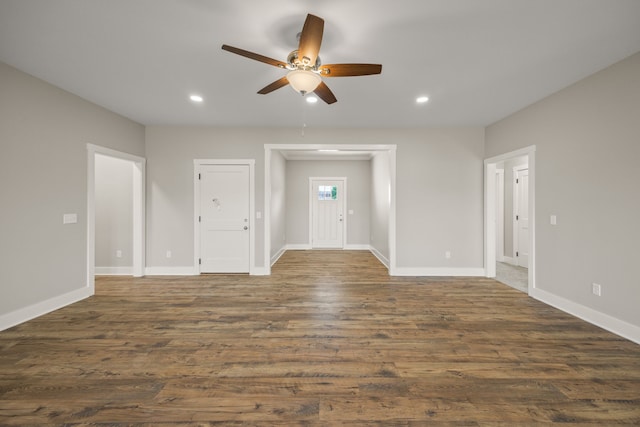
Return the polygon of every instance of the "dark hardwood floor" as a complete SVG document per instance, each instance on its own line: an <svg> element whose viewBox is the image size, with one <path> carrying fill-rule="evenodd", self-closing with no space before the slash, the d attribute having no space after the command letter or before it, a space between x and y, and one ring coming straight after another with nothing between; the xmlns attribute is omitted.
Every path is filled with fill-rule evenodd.
<svg viewBox="0 0 640 427"><path fill-rule="evenodd" d="M298 251L286 253L274 267L272 276L208 275L192 277L101 277L96 280L96 296L0 333L0 425L253 425L276 426L304 425L419 426L423 425L508 426L556 424L569 425L640 425L640 346L534 300L508 286L485 278L392 278L369 252Z"/></svg>

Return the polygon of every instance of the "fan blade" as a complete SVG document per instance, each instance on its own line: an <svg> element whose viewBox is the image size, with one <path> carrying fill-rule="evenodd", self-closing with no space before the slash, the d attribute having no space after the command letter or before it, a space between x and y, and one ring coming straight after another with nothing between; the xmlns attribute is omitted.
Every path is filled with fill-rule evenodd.
<svg viewBox="0 0 640 427"><path fill-rule="evenodd" d="M324 20L314 15L308 14L301 32L298 53L298 57L302 62L303 65L314 66L319 52L323 36Z"/></svg>
<svg viewBox="0 0 640 427"><path fill-rule="evenodd" d="M328 64L326 65L322 65L319 69L323 77L334 77L357 76L380 74L383 66L379 64Z"/></svg>
<svg viewBox="0 0 640 427"><path fill-rule="evenodd" d="M321 82L318 86L314 91L315 94L328 104L331 104L337 102L337 100L335 96L329 88L324 82Z"/></svg>
<svg viewBox="0 0 640 427"><path fill-rule="evenodd" d="M234 47L227 45L222 45L222 49L248 58L281 68L286 68L287 64L284 62L277 60L258 54L245 50Z"/></svg>
<svg viewBox="0 0 640 427"><path fill-rule="evenodd" d="M268 85L259 91L258 90L258 94L267 94L276 90L289 84L288 80L286 76L285 76L280 79Z"/></svg>

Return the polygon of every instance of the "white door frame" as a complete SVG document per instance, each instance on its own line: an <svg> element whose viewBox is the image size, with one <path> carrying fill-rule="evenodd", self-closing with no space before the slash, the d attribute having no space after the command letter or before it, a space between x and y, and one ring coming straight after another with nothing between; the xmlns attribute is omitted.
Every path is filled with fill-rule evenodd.
<svg viewBox="0 0 640 427"><path fill-rule="evenodd" d="M194 159L194 261L194 274L201 274L199 261L200 257L200 224L199 220L200 214L200 182L199 178L200 170L200 166L205 165L247 165L249 168L249 275L256 274L255 259L255 163L255 159Z"/></svg>
<svg viewBox="0 0 640 427"><path fill-rule="evenodd" d="M496 245L496 260L500 262L504 262L504 169L497 169L496 172Z"/></svg>
<svg viewBox="0 0 640 427"><path fill-rule="evenodd" d="M513 236L513 240L512 245L514 253L512 254L515 261L515 265L520 266L520 261L518 256L515 254L519 252L519 222L515 220L515 215L520 215L519 202L519 194L518 173L525 170L529 169L527 164L522 165L514 166L512 171L513 205L512 232Z"/></svg>
<svg viewBox="0 0 640 427"><path fill-rule="evenodd" d="M347 235L347 215L345 214L347 210L347 177L309 177L309 244L313 249L313 204L314 198L313 185L313 181L341 181L343 185L343 193L342 212L341 212L343 220L342 229L342 240L340 249L344 249Z"/></svg>
<svg viewBox="0 0 640 427"><path fill-rule="evenodd" d="M270 216L271 202L271 155L273 151L289 150L306 151L331 150L344 151L381 151L388 152L389 158L390 193L389 230L388 240L389 248L389 275L396 275L396 146L395 144L285 144L265 144L265 176L264 199L264 267L262 267L262 274L269 275L271 271L271 262L270 258L271 244Z"/></svg>
<svg viewBox="0 0 640 427"><path fill-rule="evenodd" d="M529 179L528 209L529 215L529 258L528 281L528 294L531 295L536 286L535 277L535 175L535 156L536 146L532 145L521 149L486 159L484 161L484 265L486 277L496 277L496 174L497 164L506 160L526 155L528 159Z"/></svg>
<svg viewBox="0 0 640 427"><path fill-rule="evenodd" d="M145 177L146 158L88 143L87 148L87 276L87 287L91 288L91 293L95 293L95 160L96 154L112 157L131 162L133 171L133 245L132 251L133 259L133 277L144 277L145 261L145 190L146 186Z"/></svg>

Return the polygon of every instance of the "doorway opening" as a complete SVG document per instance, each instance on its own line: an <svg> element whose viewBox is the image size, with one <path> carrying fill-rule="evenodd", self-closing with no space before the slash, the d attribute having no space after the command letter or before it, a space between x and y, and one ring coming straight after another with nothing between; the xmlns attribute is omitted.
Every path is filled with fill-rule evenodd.
<svg viewBox="0 0 640 427"><path fill-rule="evenodd" d="M145 173L146 159L127 153L87 143L87 235L87 285L93 294L95 287L96 261L96 162L100 162L103 158L122 161L131 170L131 208L132 212L131 225L131 261L132 267L126 271L135 277L144 277L145 258Z"/></svg>
<svg viewBox="0 0 640 427"><path fill-rule="evenodd" d="M485 160L485 269L487 277L491 277L531 295L535 284L535 145L494 157Z"/></svg>
<svg viewBox="0 0 640 427"><path fill-rule="evenodd" d="M307 243L301 244L299 232L292 244L287 244L285 229L290 228L286 226L285 215L288 196L285 192L287 163L291 160L370 160L370 187L365 191L372 192L370 202L365 206L372 211L368 240L351 242L343 232L343 248L348 249L369 250L385 265L391 276L396 273L396 145L362 144L265 144L265 156L264 223L265 227L264 244L264 261L263 274L270 274L272 264L288 249L310 249L313 245L313 239L311 234ZM354 209L351 205L346 213L343 206L343 227L349 215L354 215ZM355 208L356 217L364 209ZM350 231L359 233L361 229L355 228ZM309 225L314 221L309 213ZM304 225L305 232L312 227ZM336 174L343 175L338 170ZM328 175L333 172L325 171Z"/></svg>

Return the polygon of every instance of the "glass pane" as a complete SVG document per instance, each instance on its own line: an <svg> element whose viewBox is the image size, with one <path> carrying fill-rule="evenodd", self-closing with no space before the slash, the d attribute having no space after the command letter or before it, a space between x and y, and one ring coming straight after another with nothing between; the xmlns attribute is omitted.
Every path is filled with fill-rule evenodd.
<svg viewBox="0 0 640 427"><path fill-rule="evenodd" d="M329 186L319 185L318 188L318 200L337 200L337 187L335 186Z"/></svg>

